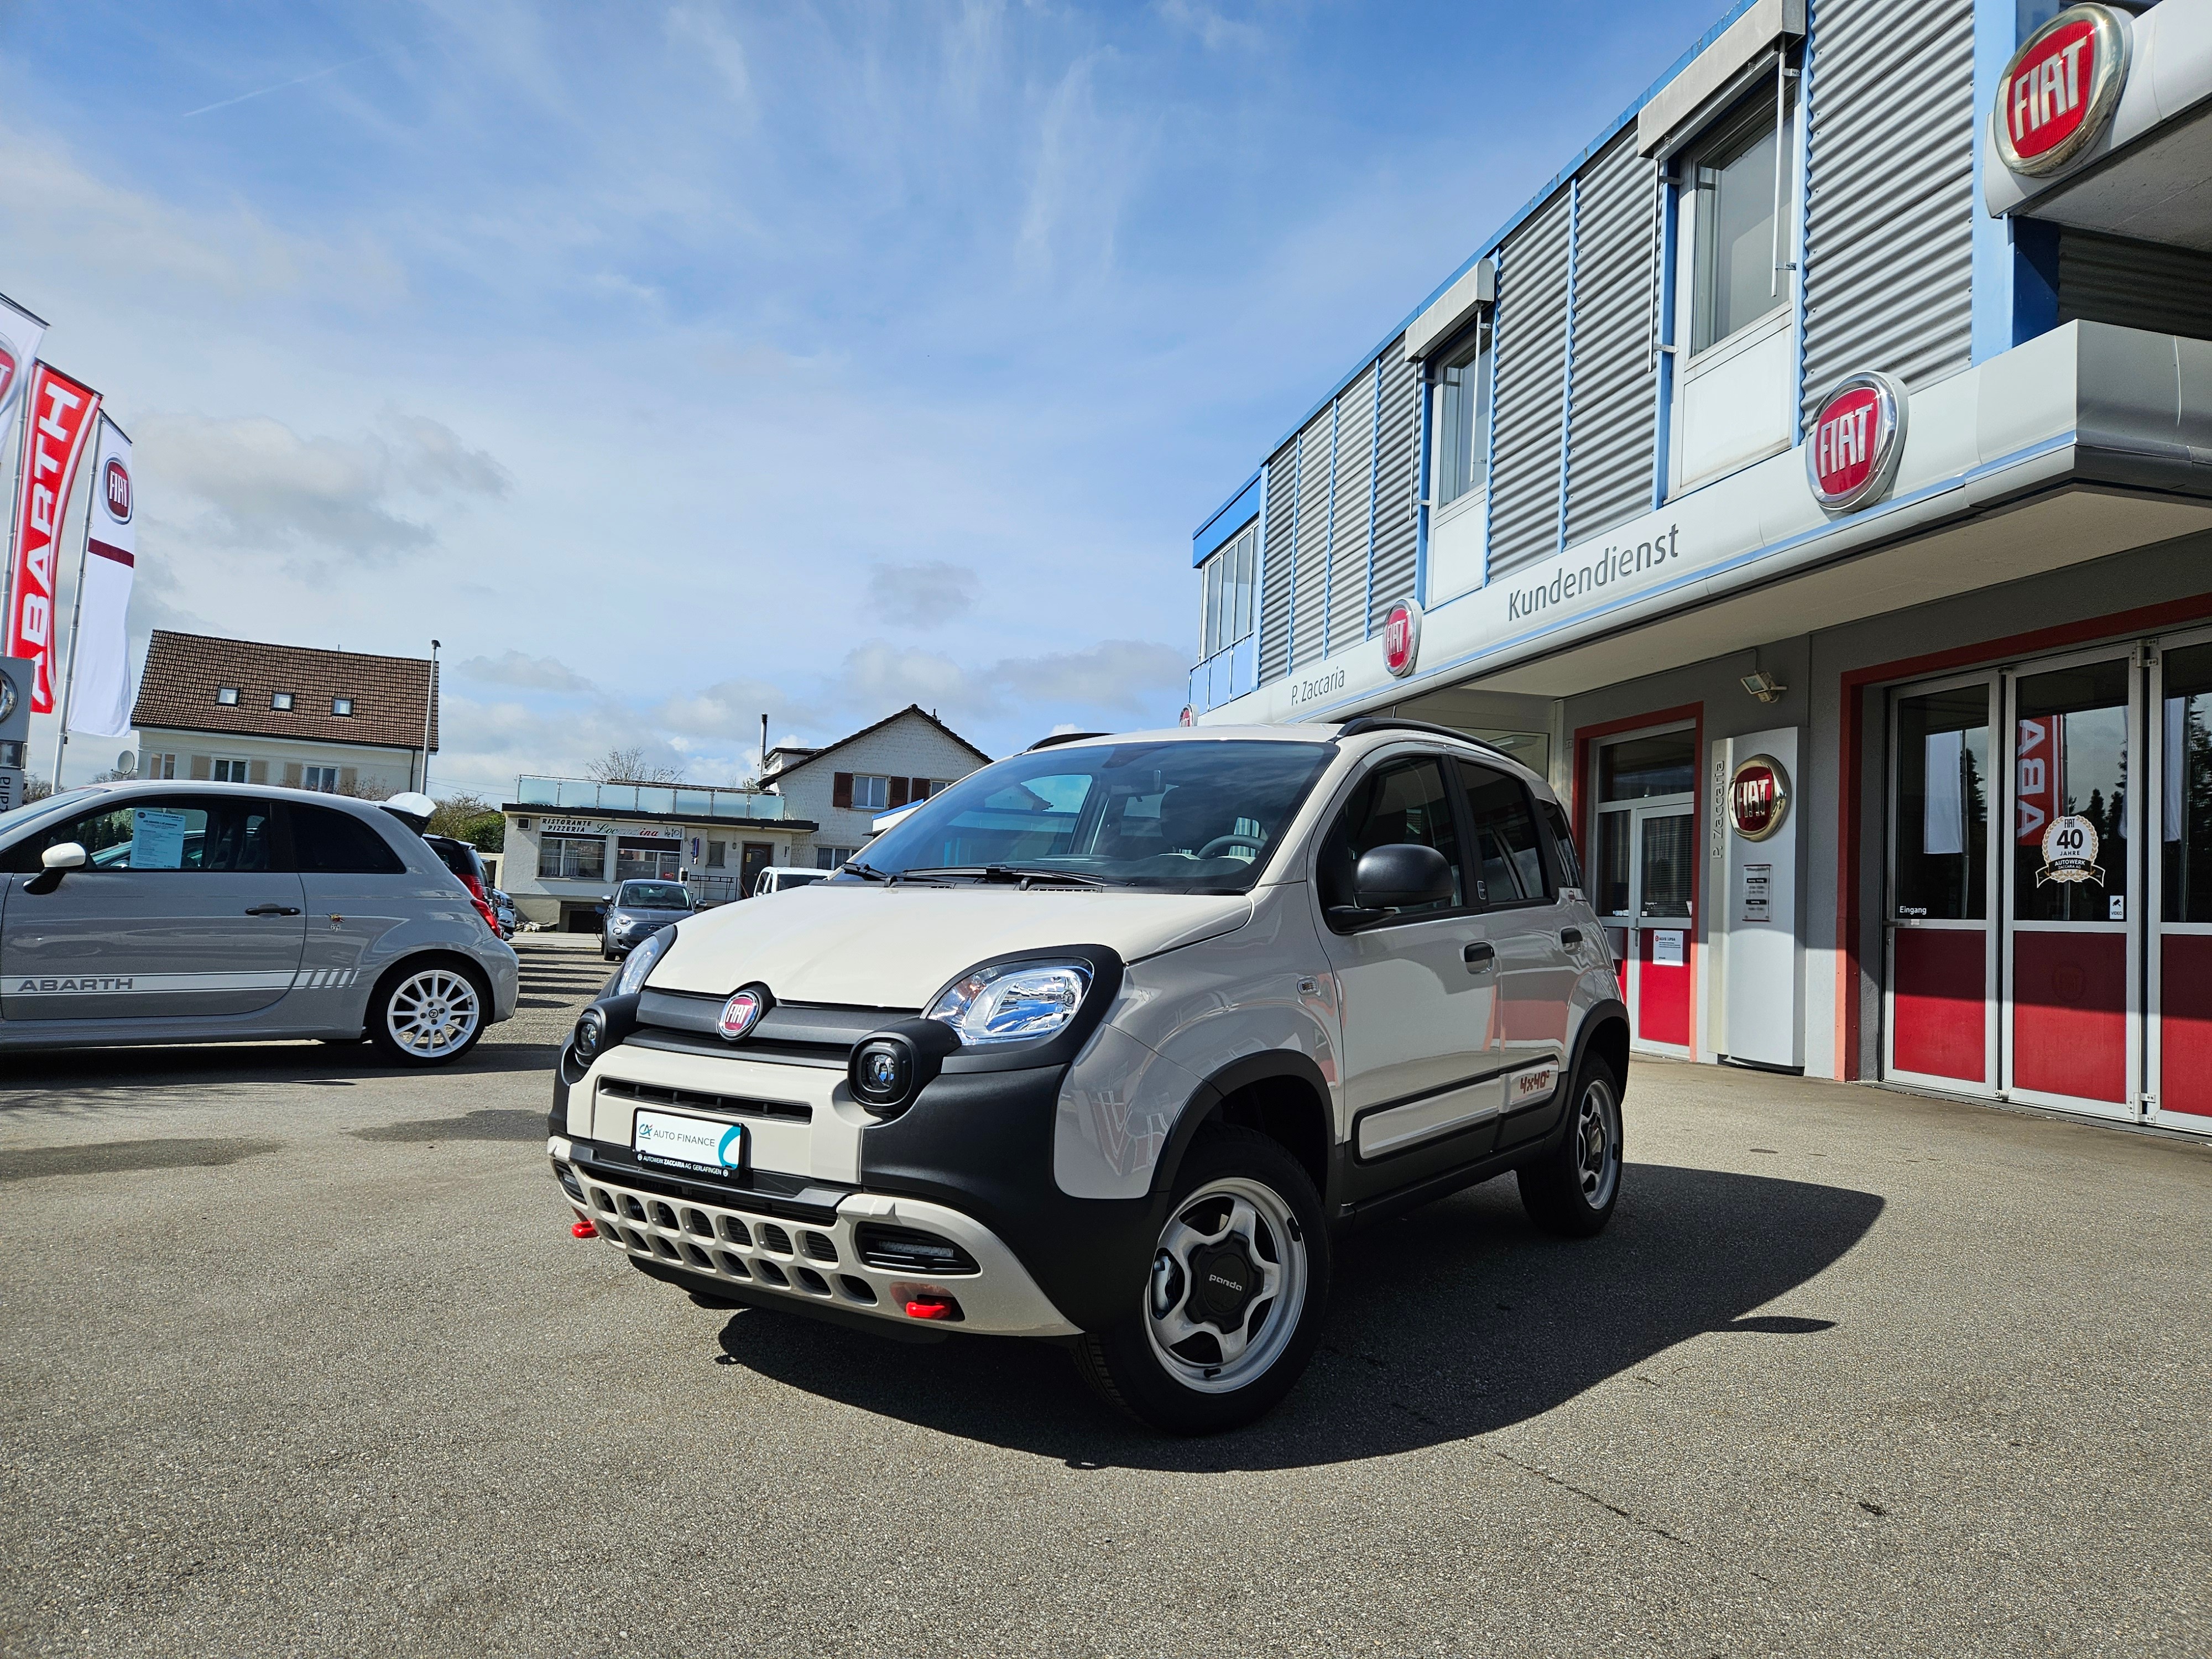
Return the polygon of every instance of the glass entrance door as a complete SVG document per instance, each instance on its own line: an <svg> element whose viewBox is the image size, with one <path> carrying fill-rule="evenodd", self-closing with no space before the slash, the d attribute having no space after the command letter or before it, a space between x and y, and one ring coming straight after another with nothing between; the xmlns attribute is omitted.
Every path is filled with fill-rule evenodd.
<svg viewBox="0 0 2212 1659"><path fill-rule="evenodd" d="M1990 745L1997 678L1986 673L1903 690L1893 698L1885 1075L1954 1090L1995 1092L1997 1075L1997 1028L1991 991L1999 975L1992 913L1996 908L1988 830L1992 791Z"/></svg>
<svg viewBox="0 0 2212 1659"><path fill-rule="evenodd" d="M2142 1074L2139 879L2134 874L2142 802L2130 770L2139 715L2135 653L2107 649L2009 674L2010 815L2005 867L2005 909L2008 931L2004 1023L2005 1082L2014 1097L2132 1120Z"/></svg>
<svg viewBox="0 0 2212 1659"><path fill-rule="evenodd" d="M2144 803L2159 830L2154 842L2146 835L2151 884L2145 907L2151 934L2145 957L2148 979L2147 1084L2150 1099L2146 1118L2167 1127L2212 1133L2212 637L2201 635L2164 643L2151 670L2157 768L2154 795Z"/></svg>
<svg viewBox="0 0 2212 1659"><path fill-rule="evenodd" d="M1620 975L1634 1042L1640 1047L1687 1054L1693 1041L1690 948L1693 928L1695 835L1695 732L1688 727L1607 744L1598 756L1595 898Z"/></svg>

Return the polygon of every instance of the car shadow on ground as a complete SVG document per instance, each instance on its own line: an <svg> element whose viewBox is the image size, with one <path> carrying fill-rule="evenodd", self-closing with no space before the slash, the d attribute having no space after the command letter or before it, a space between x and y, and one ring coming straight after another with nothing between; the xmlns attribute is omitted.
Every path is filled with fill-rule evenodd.
<svg viewBox="0 0 2212 1659"><path fill-rule="evenodd" d="M1322 1346L1304 1377L1278 1411L1246 1430L1200 1441L1155 1436L1091 1400L1065 1353L1045 1343L955 1336L930 1347L894 1342L793 1315L740 1310L720 1331L721 1361L885 1417L1085 1467L1121 1466L1192 1472L1302 1467L1386 1455L1498 1430L1541 1413L1696 1335L1723 1331L1746 1341L1819 1341L1833 1322L1817 1316L1753 1313L1821 1273L1866 1235L1885 1206L1878 1195L1836 1187L1723 1171L1632 1164L1612 1225L1596 1240L1563 1241L1539 1232L1524 1218L1511 1180L1498 1181L1342 1241Z"/></svg>

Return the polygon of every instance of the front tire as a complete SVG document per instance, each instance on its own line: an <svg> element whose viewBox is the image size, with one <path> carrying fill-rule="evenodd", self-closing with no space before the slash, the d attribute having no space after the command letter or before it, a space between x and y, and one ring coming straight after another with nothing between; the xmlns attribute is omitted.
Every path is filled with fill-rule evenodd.
<svg viewBox="0 0 2212 1659"><path fill-rule="evenodd" d="M1518 1170L1517 1180L1524 1210L1539 1227L1562 1237L1592 1237L1606 1227L1618 1199L1624 1152L1620 1083L1609 1063L1595 1054L1587 1054L1575 1074L1568 1102L1568 1120L1559 1143L1536 1161Z"/></svg>
<svg viewBox="0 0 2212 1659"><path fill-rule="evenodd" d="M477 974L448 958L400 963L379 983L368 1012L369 1037L387 1060L415 1069L452 1063L472 1048L483 1033L489 1004L489 990Z"/></svg>
<svg viewBox="0 0 2212 1659"><path fill-rule="evenodd" d="M1075 1348L1079 1366L1104 1398L1146 1425L1175 1434L1209 1434L1242 1426L1270 1411L1296 1383L1317 1343L1332 1273L1330 1247L1321 1200L1304 1170L1276 1142L1248 1129L1224 1127L1204 1133L1183 1161L1148 1276L1129 1315L1105 1329L1085 1334Z"/></svg>

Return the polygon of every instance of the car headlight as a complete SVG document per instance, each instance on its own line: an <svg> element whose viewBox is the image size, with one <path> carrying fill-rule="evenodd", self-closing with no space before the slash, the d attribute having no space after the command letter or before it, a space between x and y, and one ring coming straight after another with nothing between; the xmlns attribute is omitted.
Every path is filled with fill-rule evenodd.
<svg viewBox="0 0 2212 1659"><path fill-rule="evenodd" d="M978 969L947 988L927 1012L927 1018L943 1021L958 1034L963 1045L973 1046L1043 1040L1065 1029L1076 1015L1091 983L1093 969L1087 962L1066 961L1001 964Z"/></svg>
<svg viewBox="0 0 2212 1659"><path fill-rule="evenodd" d="M626 959L617 981L614 994L619 996L635 995L641 990L653 967L665 955L673 937L674 928L672 924L656 933L635 949Z"/></svg>

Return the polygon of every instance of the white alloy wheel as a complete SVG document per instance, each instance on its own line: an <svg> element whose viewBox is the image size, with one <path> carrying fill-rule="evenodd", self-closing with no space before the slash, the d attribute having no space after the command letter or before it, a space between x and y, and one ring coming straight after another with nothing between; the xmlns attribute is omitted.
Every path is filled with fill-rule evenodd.
<svg viewBox="0 0 2212 1659"><path fill-rule="evenodd" d="M1186 1388L1205 1394L1226 1394L1250 1383L1276 1364L1298 1328L1311 1279L1306 1243L1289 1203L1269 1186L1245 1176L1226 1176L1206 1182L1179 1204L1162 1231L1146 1293L1145 1324L1157 1362Z"/></svg>
<svg viewBox="0 0 2212 1659"><path fill-rule="evenodd" d="M456 1056L474 1041L483 1020L482 999L475 984L466 975L453 968L441 965L422 969L401 979L386 995L382 1017L389 1045L405 1059L435 1062Z"/></svg>

